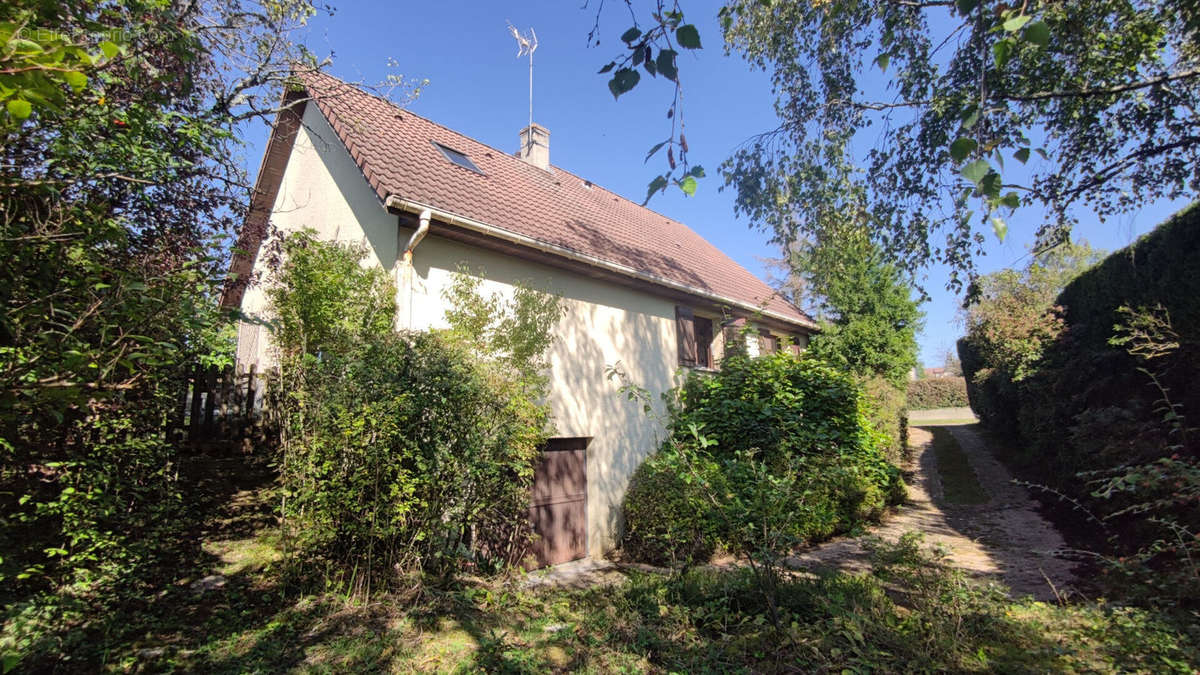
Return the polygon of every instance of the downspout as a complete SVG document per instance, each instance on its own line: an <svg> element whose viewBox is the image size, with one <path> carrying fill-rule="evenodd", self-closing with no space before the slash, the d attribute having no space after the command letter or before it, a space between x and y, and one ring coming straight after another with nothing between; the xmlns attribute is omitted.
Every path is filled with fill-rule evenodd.
<svg viewBox="0 0 1200 675"><path fill-rule="evenodd" d="M395 322L397 330L407 329L411 330L413 326L413 298L414 292L412 259L414 250L421 242L429 231L432 214L431 209L425 209L419 213L419 225L409 239L400 256L396 268L396 318Z"/></svg>

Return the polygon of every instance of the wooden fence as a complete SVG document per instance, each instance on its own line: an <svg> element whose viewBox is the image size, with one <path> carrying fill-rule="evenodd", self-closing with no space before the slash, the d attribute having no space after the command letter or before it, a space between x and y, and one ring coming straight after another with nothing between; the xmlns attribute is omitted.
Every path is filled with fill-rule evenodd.
<svg viewBox="0 0 1200 675"><path fill-rule="evenodd" d="M248 369L230 367L222 368L196 366L192 370L178 406L175 428L182 438L191 441L211 441L235 438L246 434L260 417L263 379L252 364Z"/></svg>

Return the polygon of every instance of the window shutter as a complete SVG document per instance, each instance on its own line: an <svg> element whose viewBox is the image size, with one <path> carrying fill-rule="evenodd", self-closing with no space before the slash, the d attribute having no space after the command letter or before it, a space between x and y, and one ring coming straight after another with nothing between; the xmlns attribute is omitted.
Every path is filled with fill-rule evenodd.
<svg viewBox="0 0 1200 675"><path fill-rule="evenodd" d="M698 366L706 368L713 367L712 356L713 326L712 320L704 317L699 317L694 320L696 345L697 349L696 358L696 362Z"/></svg>
<svg viewBox="0 0 1200 675"><path fill-rule="evenodd" d="M766 330L764 329L759 332L759 340L760 354L774 354L777 350L777 341L776 337Z"/></svg>
<svg viewBox="0 0 1200 675"><path fill-rule="evenodd" d="M676 318L679 361L681 365L695 366L697 361L697 352L694 325L694 314L690 307L676 306Z"/></svg>

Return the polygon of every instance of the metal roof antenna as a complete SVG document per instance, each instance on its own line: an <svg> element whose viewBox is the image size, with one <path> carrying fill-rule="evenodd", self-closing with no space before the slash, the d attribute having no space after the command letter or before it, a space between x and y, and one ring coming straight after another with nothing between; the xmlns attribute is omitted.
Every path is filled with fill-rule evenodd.
<svg viewBox="0 0 1200 675"><path fill-rule="evenodd" d="M529 126L532 130L533 124L533 54L539 44L534 30L531 26L527 34L523 35L508 21L509 31L518 43L518 51L517 58L527 55L529 56ZM533 133L527 135L528 139L527 143L531 145ZM525 152L530 152L528 147Z"/></svg>

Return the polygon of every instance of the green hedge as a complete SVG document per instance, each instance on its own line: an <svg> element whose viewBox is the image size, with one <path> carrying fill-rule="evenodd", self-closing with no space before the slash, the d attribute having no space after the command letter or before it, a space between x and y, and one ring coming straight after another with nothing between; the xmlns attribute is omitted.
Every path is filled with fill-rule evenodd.
<svg viewBox="0 0 1200 675"><path fill-rule="evenodd" d="M908 406L905 388L896 386L882 375L869 378L863 378L858 381L868 402L868 416L873 427L886 436L885 454L889 461L898 465L908 457Z"/></svg>
<svg viewBox="0 0 1200 675"><path fill-rule="evenodd" d="M1064 305L1073 343L1064 352L1094 351L1099 352L1115 351L1108 344L1119 306L1150 307L1160 305L1170 313L1175 329L1181 336L1200 336L1200 202L1184 209L1125 249L1119 250L1069 284L1058 298L1058 304Z"/></svg>
<svg viewBox="0 0 1200 675"><path fill-rule="evenodd" d="M1200 207L1194 205L1184 209L1125 249L1119 250L1069 284L1056 300L1064 309L1066 329L1060 339L1048 346L1033 375L1015 383L990 364L984 362L971 346L969 337L959 343L960 360L966 376L971 404L985 425L1014 439L1030 461L1036 457L1061 485L1073 484L1073 473L1108 466L1100 462L1119 456L1117 463L1153 459L1156 452L1107 449L1103 435L1097 436L1096 411L1108 409L1127 411L1111 415L1109 437L1125 437L1122 427L1155 424L1162 419L1155 411L1161 393L1123 347L1110 344L1115 324L1122 322L1119 307L1148 308L1160 307L1168 313L1181 346L1169 361L1155 364L1173 400L1194 417L1200 413L1200 387L1193 386L1200 378ZM1087 417L1086 429L1079 428L1080 415Z"/></svg>
<svg viewBox="0 0 1200 675"><path fill-rule="evenodd" d="M1128 247L1113 254L1068 284L1055 301L1064 311L1065 331L1046 348L1030 374L1017 382L974 349L969 335L958 345L972 407L987 427L1014 440L1007 447L1010 457L1051 487L1106 519L1120 573L1126 573L1135 558L1147 566L1131 583L1155 586L1158 597L1192 593L1198 582L1193 571L1175 575L1172 570L1188 570L1180 552L1197 543L1177 534L1200 529L1200 510L1192 496L1200 486L1200 435L1183 430L1200 412L1200 307L1200 206L1184 209ZM1112 342L1118 324L1128 325L1131 317L1120 308L1136 309L1139 316L1169 317L1175 347L1150 360L1140 360L1127 352L1128 345ZM1163 405L1167 395L1173 408ZM1095 529L1091 521L1080 526Z"/></svg>
<svg viewBox="0 0 1200 675"><path fill-rule="evenodd" d="M1200 413L1200 339L1200 208L1196 204L1183 210L1125 249L1119 250L1069 284L1056 300L1065 309L1067 334L1047 349L1040 370L1020 388L1027 392L1016 407L1020 410L1024 435L1033 452L1047 453L1066 472L1090 470L1116 464L1156 459L1164 451L1107 447L1106 437L1122 437L1129 426L1158 424L1163 418L1156 411L1161 392L1140 368L1149 367L1156 372L1174 402L1194 418ZM1115 324L1126 322L1118 310L1122 307L1165 310L1178 337L1179 348L1172 356L1144 364L1130 355L1123 346L1110 344ZM1080 430L1080 418L1109 407L1126 411L1126 415L1113 415L1109 430L1103 434L1092 419Z"/></svg>
<svg viewBox="0 0 1200 675"><path fill-rule="evenodd" d="M907 389L908 407L912 410L924 410L937 408L960 407L969 405L966 382L963 377L946 377L909 381Z"/></svg>

